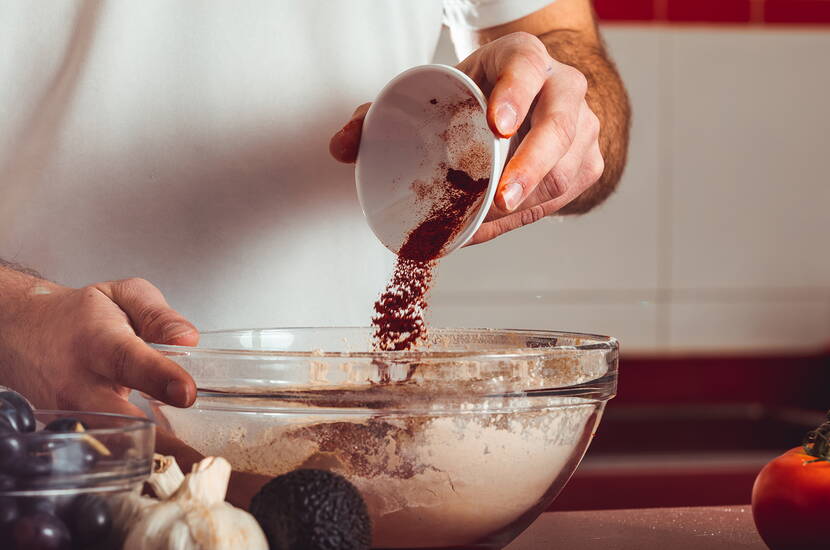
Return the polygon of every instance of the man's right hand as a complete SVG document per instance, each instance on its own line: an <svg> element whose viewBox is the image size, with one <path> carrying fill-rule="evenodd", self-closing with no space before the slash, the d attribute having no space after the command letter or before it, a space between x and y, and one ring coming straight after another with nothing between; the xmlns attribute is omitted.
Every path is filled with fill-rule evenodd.
<svg viewBox="0 0 830 550"><path fill-rule="evenodd" d="M196 391L194 381L180 366L149 346L145 342L182 345L197 345L199 337L198 329L169 306L158 289L142 278L100 283L79 289L68 288L26 275L0 268L0 383L24 394L39 408L116 412L126 414L141 415L140 411L127 401L130 389L137 389L171 405L187 408L194 402Z"/></svg>

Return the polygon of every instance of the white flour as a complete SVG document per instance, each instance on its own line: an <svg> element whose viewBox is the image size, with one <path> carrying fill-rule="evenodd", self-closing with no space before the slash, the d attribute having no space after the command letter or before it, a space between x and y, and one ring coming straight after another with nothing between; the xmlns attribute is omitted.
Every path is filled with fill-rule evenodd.
<svg viewBox="0 0 830 550"><path fill-rule="evenodd" d="M403 417L366 414L308 414L300 409L290 414L261 414L200 411L204 421L193 422L193 412L164 407L164 414L179 437L204 454L224 456L238 470L274 476L302 467L322 467L342 474L358 487L369 507L374 524L374 546L388 548L445 547L472 543L509 526L540 500L556 481L563 469L595 427L598 417L593 415L597 405L571 398L566 406L539 411L484 413L472 410L455 411L451 416L433 412ZM228 418L238 419L235 426L229 425Z"/></svg>

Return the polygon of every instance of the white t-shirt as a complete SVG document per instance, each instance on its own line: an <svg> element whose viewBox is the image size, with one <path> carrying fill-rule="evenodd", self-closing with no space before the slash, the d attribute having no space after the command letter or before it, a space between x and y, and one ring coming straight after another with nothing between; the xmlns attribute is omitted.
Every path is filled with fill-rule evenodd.
<svg viewBox="0 0 830 550"><path fill-rule="evenodd" d="M328 154L328 141L360 103L370 101L387 80L406 68L431 61L443 20L452 25L483 28L518 18L544 6L550 0L250 0L246 1L166 0L55 1L0 0L0 257L31 267L63 285L80 286L99 281L141 276L157 285L172 304L202 329L275 326L367 324L373 300L383 288L393 259L368 230L355 196L352 167L336 163Z"/></svg>

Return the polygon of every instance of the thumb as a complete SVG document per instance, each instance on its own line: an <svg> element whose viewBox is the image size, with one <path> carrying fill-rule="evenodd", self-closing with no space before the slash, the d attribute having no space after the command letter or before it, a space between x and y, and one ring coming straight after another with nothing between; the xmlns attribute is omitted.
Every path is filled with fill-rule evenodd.
<svg viewBox="0 0 830 550"><path fill-rule="evenodd" d="M96 285L103 292L126 313L137 335L147 342L162 344L194 346L199 342L199 333L195 326L169 306L159 289L144 279L135 278Z"/></svg>
<svg viewBox="0 0 830 550"><path fill-rule="evenodd" d="M371 104L365 103L357 108L347 124L331 138L329 146L330 153L337 161L345 163L355 163L358 153L364 118Z"/></svg>

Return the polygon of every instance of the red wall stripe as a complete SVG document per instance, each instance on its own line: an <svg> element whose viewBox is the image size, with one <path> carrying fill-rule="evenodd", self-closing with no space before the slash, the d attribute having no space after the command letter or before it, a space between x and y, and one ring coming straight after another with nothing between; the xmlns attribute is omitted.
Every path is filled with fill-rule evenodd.
<svg viewBox="0 0 830 550"><path fill-rule="evenodd" d="M764 4L764 20L769 23L830 23L830 1L826 0L767 0Z"/></svg>
<svg viewBox="0 0 830 550"><path fill-rule="evenodd" d="M667 21L684 22L746 23L750 21L750 0L669 0L667 6Z"/></svg>
<svg viewBox="0 0 830 550"><path fill-rule="evenodd" d="M626 1L612 0L595 0L595 8L600 19L605 20L651 21L655 19L656 15L655 8L653 0L630 0Z"/></svg>
<svg viewBox="0 0 830 550"><path fill-rule="evenodd" d="M593 0L600 21L628 21L633 22L739 24L791 24L824 25L830 24L830 0Z"/></svg>

